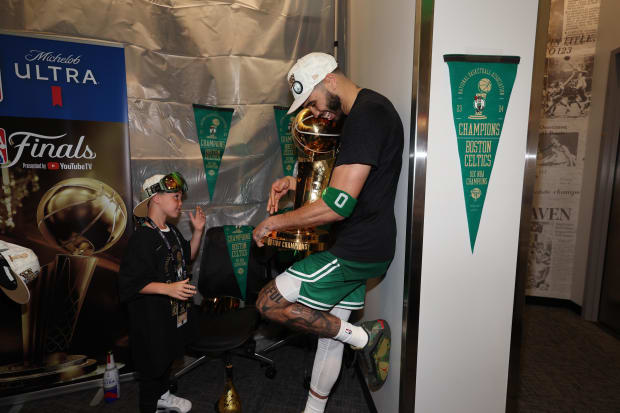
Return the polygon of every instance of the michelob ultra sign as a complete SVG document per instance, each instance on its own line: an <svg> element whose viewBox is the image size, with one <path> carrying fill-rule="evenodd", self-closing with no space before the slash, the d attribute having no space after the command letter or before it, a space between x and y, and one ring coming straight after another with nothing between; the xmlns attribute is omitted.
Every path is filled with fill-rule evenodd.
<svg viewBox="0 0 620 413"><path fill-rule="evenodd" d="M483 208L506 113L520 58L516 56L458 55L444 55L444 61L449 65L453 115L459 154L463 187L470 239L470 246L473 253Z"/></svg>

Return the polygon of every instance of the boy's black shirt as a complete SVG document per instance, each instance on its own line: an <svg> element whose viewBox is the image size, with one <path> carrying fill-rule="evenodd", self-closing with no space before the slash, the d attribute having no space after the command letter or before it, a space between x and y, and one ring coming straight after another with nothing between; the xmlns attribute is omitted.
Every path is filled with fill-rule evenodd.
<svg viewBox="0 0 620 413"><path fill-rule="evenodd" d="M179 328L176 325L176 316L172 315L171 297L163 295L138 293L142 288L151 282L176 282L176 262L173 258L179 250L178 242L172 231L176 230L182 243L186 264L189 264L191 252L190 243L169 223L170 231L164 233L172 248L172 254L168 249L156 230L145 226L138 227L131 236L126 252L123 257L119 273L119 294L122 303L126 303L128 309L131 347L133 360L137 370L143 375L154 377L159 376L175 358L181 355L189 334L189 324Z"/></svg>

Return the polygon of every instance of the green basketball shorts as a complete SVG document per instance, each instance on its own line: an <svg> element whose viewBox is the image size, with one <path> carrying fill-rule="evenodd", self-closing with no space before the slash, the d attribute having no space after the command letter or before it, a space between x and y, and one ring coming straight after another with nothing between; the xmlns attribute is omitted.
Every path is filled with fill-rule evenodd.
<svg viewBox="0 0 620 413"><path fill-rule="evenodd" d="M312 308L327 311L334 307L338 307L351 310L364 308L366 283L367 279L381 276L386 273L391 261L379 262L368 262L350 261L338 258L328 251L313 254L294 264L286 270L285 274L302 281L297 301Z"/></svg>

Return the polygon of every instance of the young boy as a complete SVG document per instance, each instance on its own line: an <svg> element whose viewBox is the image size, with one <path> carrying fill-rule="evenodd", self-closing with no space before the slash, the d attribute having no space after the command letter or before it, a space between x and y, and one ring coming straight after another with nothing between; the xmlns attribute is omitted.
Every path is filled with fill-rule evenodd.
<svg viewBox="0 0 620 413"><path fill-rule="evenodd" d="M173 172L166 175L156 175L147 179L142 186L142 200L133 210L140 223L131 237L120 267L119 278L120 301L127 304L129 316L130 337L133 361L139 374L139 397L140 411L148 413L170 411L185 413L191 410L191 402L168 392L170 369L173 360L182 354L189 331L187 310L191 307L191 299L196 293L195 287L190 284L189 264L196 256L205 224L205 215L200 207L196 208L195 214L189 213L189 217L194 229L191 240L187 242L176 227L165 221L178 218L181 212L182 196L188 190L185 181L179 173Z"/></svg>

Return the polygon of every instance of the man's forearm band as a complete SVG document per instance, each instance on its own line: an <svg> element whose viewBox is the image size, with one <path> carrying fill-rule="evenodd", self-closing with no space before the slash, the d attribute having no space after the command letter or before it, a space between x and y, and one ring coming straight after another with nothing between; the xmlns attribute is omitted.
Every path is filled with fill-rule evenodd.
<svg viewBox="0 0 620 413"><path fill-rule="evenodd" d="M327 206L339 215L346 218L351 215L356 205L357 201L356 199L344 191L332 187L328 187L323 191L322 196L323 201L327 204Z"/></svg>

